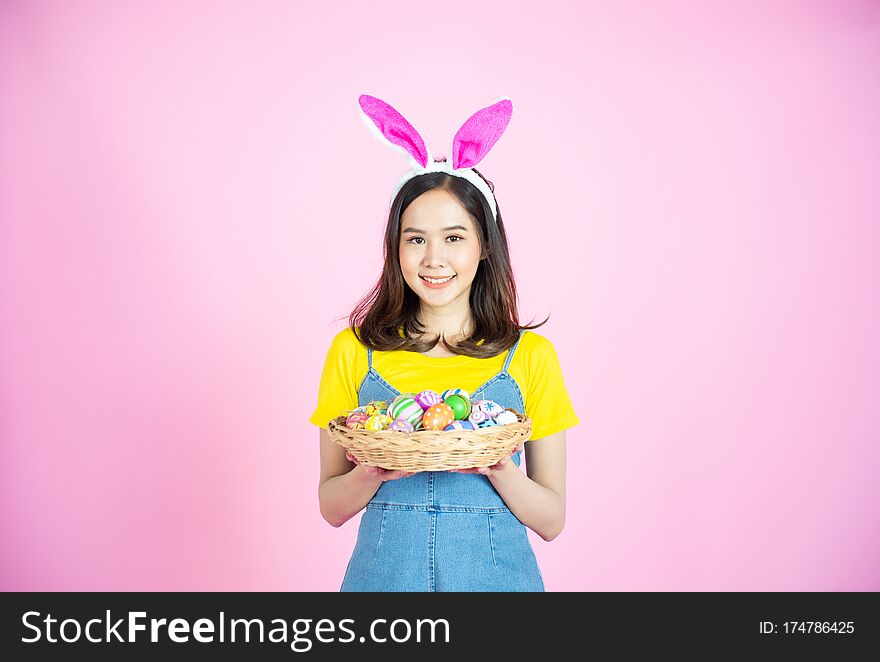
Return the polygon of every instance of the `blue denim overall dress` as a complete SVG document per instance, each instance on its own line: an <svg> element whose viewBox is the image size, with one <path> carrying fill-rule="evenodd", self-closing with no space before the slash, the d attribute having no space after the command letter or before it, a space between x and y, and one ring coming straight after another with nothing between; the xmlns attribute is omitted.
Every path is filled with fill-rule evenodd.
<svg viewBox="0 0 880 662"><path fill-rule="evenodd" d="M486 475L427 470L404 478L383 482L363 512L358 531L357 541L343 579L340 591L544 591L542 576L524 526L510 510ZM507 371L522 335L509 351L502 370L471 394L472 399L485 398L524 413L524 404L520 388ZM358 390L359 407L375 400L391 401L399 392L372 367L372 350L368 348L368 371ZM520 450L511 458L520 467Z"/></svg>

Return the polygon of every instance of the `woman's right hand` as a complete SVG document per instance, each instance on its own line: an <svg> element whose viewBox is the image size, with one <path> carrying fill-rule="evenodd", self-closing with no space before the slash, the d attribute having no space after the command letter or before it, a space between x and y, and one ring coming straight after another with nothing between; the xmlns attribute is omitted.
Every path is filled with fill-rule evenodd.
<svg viewBox="0 0 880 662"><path fill-rule="evenodd" d="M365 475L374 478L379 478L383 481L394 480L411 476L417 472L409 472L397 470L389 470L378 467L365 465L361 465L357 459L348 451L346 451L346 458L353 463L361 468Z"/></svg>

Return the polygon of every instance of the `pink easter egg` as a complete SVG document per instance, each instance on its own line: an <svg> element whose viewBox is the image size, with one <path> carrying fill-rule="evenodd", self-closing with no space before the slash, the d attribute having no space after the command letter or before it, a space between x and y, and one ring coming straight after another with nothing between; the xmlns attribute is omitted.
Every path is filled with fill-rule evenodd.
<svg viewBox="0 0 880 662"><path fill-rule="evenodd" d="M420 405L423 410L427 410L431 406L444 402L439 393L432 390L425 390L418 393L418 394L415 398L416 402Z"/></svg>

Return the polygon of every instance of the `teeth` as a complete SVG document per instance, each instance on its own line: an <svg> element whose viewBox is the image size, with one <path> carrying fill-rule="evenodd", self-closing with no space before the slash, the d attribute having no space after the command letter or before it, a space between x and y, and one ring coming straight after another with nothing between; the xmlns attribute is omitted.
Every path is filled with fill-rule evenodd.
<svg viewBox="0 0 880 662"><path fill-rule="evenodd" d="M421 277L425 280L430 283L435 284L446 282L455 276L451 276L446 278L440 279L434 279L426 277Z"/></svg>

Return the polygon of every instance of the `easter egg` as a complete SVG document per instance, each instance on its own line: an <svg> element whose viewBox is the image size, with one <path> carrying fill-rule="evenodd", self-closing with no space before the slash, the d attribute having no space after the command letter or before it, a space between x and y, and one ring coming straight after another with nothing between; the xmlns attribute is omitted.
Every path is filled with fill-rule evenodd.
<svg viewBox="0 0 880 662"><path fill-rule="evenodd" d="M388 404L386 401L371 401L366 407L365 412L370 416L377 414L382 412L382 410L387 410Z"/></svg>
<svg viewBox="0 0 880 662"><path fill-rule="evenodd" d="M479 427L482 428L498 426L499 424L495 419L491 418L486 418L485 420L479 423Z"/></svg>
<svg viewBox="0 0 880 662"><path fill-rule="evenodd" d="M476 426L468 420L456 420L444 428L444 431L459 430L472 430L476 429Z"/></svg>
<svg viewBox="0 0 880 662"><path fill-rule="evenodd" d="M391 422L389 429L391 430L405 432L414 432L414 426L409 422L405 420L401 419L396 419Z"/></svg>
<svg viewBox="0 0 880 662"><path fill-rule="evenodd" d="M463 389L457 388L451 388L453 389L448 389L442 392L441 397L444 402L450 395L459 395L467 400L471 400L468 392Z"/></svg>
<svg viewBox="0 0 880 662"><path fill-rule="evenodd" d="M365 429L372 431L380 431L385 429L392 423L392 419L385 414L378 413L371 416L367 419L364 425Z"/></svg>
<svg viewBox="0 0 880 662"><path fill-rule="evenodd" d="M486 413L489 418L494 418L506 409L493 400L483 400L479 402L479 408Z"/></svg>
<svg viewBox="0 0 880 662"><path fill-rule="evenodd" d="M411 393L400 393L389 403L387 409L390 410L398 406L399 402L409 399L414 399L415 395Z"/></svg>
<svg viewBox="0 0 880 662"><path fill-rule="evenodd" d="M354 411L346 417L345 425L348 429L363 429L366 421L369 418L364 411Z"/></svg>
<svg viewBox="0 0 880 662"><path fill-rule="evenodd" d="M466 398L457 394L451 394L443 401L453 409L456 420L466 419L471 410L471 402Z"/></svg>
<svg viewBox="0 0 880 662"><path fill-rule="evenodd" d="M433 405L442 403L443 399L439 394L432 390L423 390L416 395L415 399L422 409L426 410Z"/></svg>
<svg viewBox="0 0 880 662"><path fill-rule="evenodd" d="M503 425L518 422L518 417L512 411L506 410L497 415L494 419L499 425Z"/></svg>
<svg viewBox="0 0 880 662"><path fill-rule="evenodd" d="M422 424L425 429L432 430L442 430L456 418L453 410L449 405L444 402L430 406L424 413L422 420Z"/></svg>
<svg viewBox="0 0 880 662"><path fill-rule="evenodd" d="M486 413L480 409L473 408L471 412L468 417L468 420L475 425L478 425L484 421L488 419L488 417Z"/></svg>
<svg viewBox="0 0 880 662"><path fill-rule="evenodd" d="M424 411L418 403L411 397L397 398L388 408L388 414L391 418L404 420L414 426L423 418Z"/></svg>

